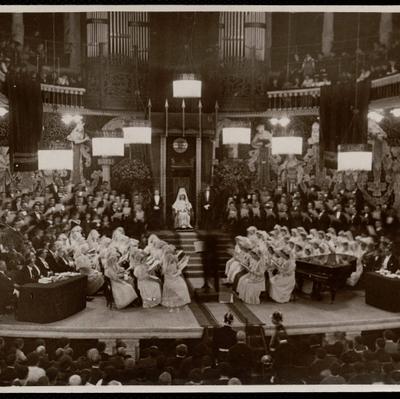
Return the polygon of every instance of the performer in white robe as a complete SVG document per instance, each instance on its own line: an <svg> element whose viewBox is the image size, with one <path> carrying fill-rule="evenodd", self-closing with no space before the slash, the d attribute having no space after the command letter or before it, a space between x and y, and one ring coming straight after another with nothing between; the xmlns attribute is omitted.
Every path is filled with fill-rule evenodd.
<svg viewBox="0 0 400 399"><path fill-rule="evenodd" d="M246 237L240 236L235 237L236 243L235 249L233 255L231 259L227 261L225 272L227 279L227 283L233 283L236 276L239 272L243 269L242 264L247 264L249 259L248 251L253 247L253 245L250 240Z"/></svg>
<svg viewBox="0 0 400 399"><path fill-rule="evenodd" d="M128 277L123 268L119 266L118 261L118 255L115 249L110 251L107 257L105 269L105 275L110 279L112 292L114 300L115 305L117 309L121 309L126 307L134 301L138 296L133 287L132 280Z"/></svg>
<svg viewBox="0 0 400 399"><path fill-rule="evenodd" d="M295 269L296 267L295 260L285 248L281 248L278 252L283 258L279 265L277 269L277 273L275 274L269 270L269 277L270 281L269 288L269 294L271 298L275 301L279 303L285 303L290 301L292 293L295 287Z"/></svg>
<svg viewBox="0 0 400 399"><path fill-rule="evenodd" d="M176 200L172 206L174 218L174 229L182 229L193 228L191 225L191 220L192 206L188 198L185 188L180 188L177 195Z"/></svg>
<svg viewBox="0 0 400 399"><path fill-rule="evenodd" d="M183 268L187 265L189 258L185 257L179 264L176 256L171 254L167 254L165 260L166 268L165 266L164 282L162 294L162 300L161 304L166 307L173 308L181 307L191 302L189 292L185 281L182 275Z"/></svg>
<svg viewBox="0 0 400 399"><path fill-rule="evenodd" d="M265 291L265 273L266 267L264 258L262 250L259 248L254 248L250 253L250 261L249 266L248 273L240 279L238 285L237 289L240 299L244 302L250 304L260 304L260 296L261 292Z"/></svg>

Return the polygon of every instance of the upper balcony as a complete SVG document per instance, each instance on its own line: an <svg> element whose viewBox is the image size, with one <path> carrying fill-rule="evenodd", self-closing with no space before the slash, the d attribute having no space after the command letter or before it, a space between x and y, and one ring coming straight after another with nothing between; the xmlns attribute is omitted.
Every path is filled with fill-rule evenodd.
<svg viewBox="0 0 400 399"><path fill-rule="evenodd" d="M44 111L82 111L84 107L84 96L87 89L76 87L64 86L49 84L43 84L42 82L41 86L43 106Z"/></svg>
<svg viewBox="0 0 400 399"><path fill-rule="evenodd" d="M276 113L283 112L293 114L309 115L318 114L320 101L320 87L314 87L312 88L271 91L267 92L268 100L268 112L272 111ZM371 81L371 105L376 108L382 108L394 106L399 106L400 86L400 73L382 77Z"/></svg>

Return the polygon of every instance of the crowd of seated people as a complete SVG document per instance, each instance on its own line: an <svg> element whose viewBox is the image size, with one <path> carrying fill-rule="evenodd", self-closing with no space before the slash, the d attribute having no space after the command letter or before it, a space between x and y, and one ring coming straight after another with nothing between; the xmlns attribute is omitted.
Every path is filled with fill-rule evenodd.
<svg viewBox="0 0 400 399"><path fill-rule="evenodd" d="M51 59L47 56L44 42L41 38L39 32L36 32L33 37L25 37L24 45L10 38L3 34L0 39L0 89L3 93L7 74L12 71L16 73L28 73L34 77L39 78L41 83L45 83L62 86L83 87L82 75L64 71L51 65Z"/></svg>
<svg viewBox="0 0 400 399"><path fill-rule="evenodd" d="M382 77L398 73L400 68L400 41L397 34L393 34L389 47L379 42L374 42L372 47L364 51L360 49L353 52L338 50L327 55L306 53L302 55L296 52L292 57L287 68L285 70L273 72L269 87L269 91L279 90L318 87L339 81L346 82L355 80L360 81L368 79L372 80ZM356 65L358 61L358 68L356 73Z"/></svg>
<svg viewBox="0 0 400 399"><path fill-rule="evenodd" d="M3 236L12 238L3 241L0 250L0 257L3 261L0 265L0 281L7 289L2 291L0 295L1 314L16 302L18 295L18 287L24 284L57 277L59 273L78 273L88 276L87 295L90 301L93 295L102 292L118 309L137 304L149 308L160 304L171 309L177 309L191 302L187 286L182 276L182 271L189 261L188 257L153 234L147 239L147 218L144 203L139 194L134 194L131 202L125 194L119 194L108 187L108 183L103 183L98 186L82 185L74 187L70 185L64 186L60 180L58 185L53 183L41 190L23 193L18 190L10 190L10 194L3 193L0 218L6 231Z"/></svg>
<svg viewBox="0 0 400 399"><path fill-rule="evenodd" d="M227 262L225 272L227 282L245 303L254 304L260 304L260 294L267 290L270 298L274 301L280 303L289 302L293 296L296 285L296 260L305 260L310 257L314 256L335 254L348 256L356 260L356 269L348 278L346 282L349 287L361 286L362 278L364 271L387 270L387 273L399 273L400 266L396 256L392 252L393 243L387 238L383 236L378 240L366 235L353 236L352 232L342 230L337 233L332 226L326 231L313 228L308 232L302 227L290 228L283 226L277 225L269 232L259 230L252 226L248 228L247 236L237 236L232 258ZM304 286L304 281L299 289L308 294L318 295L312 285Z"/></svg>
<svg viewBox="0 0 400 399"><path fill-rule="evenodd" d="M0 386L84 386L119 385L221 385L270 384L398 384L400 380L400 356L398 336L393 330L378 331L373 334L363 334L350 337L343 332L328 334L289 336L283 323L283 316L279 311L271 315L272 333L261 355L249 343L245 331L232 328L233 314L225 313L223 325L214 329L212 334L194 342L181 340L170 343L154 338L147 339L141 346L140 354L131 355L127 344L118 338L112 348L107 348L105 342L97 340L75 341L64 338L55 340L33 339L0 339Z"/></svg>
<svg viewBox="0 0 400 399"><path fill-rule="evenodd" d="M264 189L248 194L230 196L227 201L223 223L224 228L235 238L235 246L231 252L232 258L227 262L225 270L226 281L244 302L251 304L260 304L260 294L266 291L271 299L281 303L290 301L296 287L295 271L296 267L296 260L318 255L341 254L357 258L356 270L348 277L347 285L351 287L362 285L362 276L364 271L380 270L383 266L383 261L388 255L392 259L388 268L393 274L398 271L397 253L392 254L396 248L392 245L399 225L396 214L389 202L372 209L364 200L360 190L336 192L320 189L311 176L310 182L304 182L293 193L285 192L279 185L274 192ZM313 288L307 285L301 288L308 293L313 293Z"/></svg>
<svg viewBox="0 0 400 399"><path fill-rule="evenodd" d="M342 230L350 230L354 236L362 234L374 236L386 236L391 237L395 234L398 227L398 219L395 211L392 206L393 198L382 204L371 206L364 198L362 192L358 189L351 191L344 189L330 189L322 188L315 182L315 177L311 176L309 181L305 181L298 186L296 190L289 192L282 187L278 185L275 190L269 190L265 187L254 192L229 195L227 200L221 199L222 207L220 214L222 215L221 226L233 235L245 235L248 226L254 226L261 230L271 231L276 224L290 228L301 226L308 231L313 228L325 231L331 226L338 232Z"/></svg>

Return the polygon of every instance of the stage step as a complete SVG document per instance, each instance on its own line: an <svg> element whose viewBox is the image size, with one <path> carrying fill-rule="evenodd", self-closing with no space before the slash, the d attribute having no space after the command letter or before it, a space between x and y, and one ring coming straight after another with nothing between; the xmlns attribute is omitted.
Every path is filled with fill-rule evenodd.
<svg viewBox="0 0 400 399"><path fill-rule="evenodd" d="M196 253L194 243L197 241L202 241L207 234L212 234L216 239L216 254L218 258L218 265L219 275L223 277L226 263L230 258L228 251L231 247L231 238L225 233L214 231L210 233L205 231L198 231L194 230L190 231L167 231L152 232L161 239L175 246L177 249L182 250L190 257L189 263L185 269L184 274L187 278L196 277L203 277L203 257L201 253Z"/></svg>

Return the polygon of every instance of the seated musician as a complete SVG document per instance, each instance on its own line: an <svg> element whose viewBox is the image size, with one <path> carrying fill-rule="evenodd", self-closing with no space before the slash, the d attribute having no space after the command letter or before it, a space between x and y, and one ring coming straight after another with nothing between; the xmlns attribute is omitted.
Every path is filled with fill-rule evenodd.
<svg viewBox="0 0 400 399"><path fill-rule="evenodd" d="M14 305L19 294L17 290L14 287L14 283L13 279L8 276L7 272L7 268L6 264L4 260L0 260L0 315L3 314L8 306L12 306Z"/></svg>
<svg viewBox="0 0 400 399"><path fill-rule="evenodd" d="M247 264L249 260L249 255L248 253L251 249L253 245L250 240L246 237L241 236L237 236L235 240L236 240L236 244L233 255L231 259L227 261L225 271L227 278L227 282L232 284L236 276L243 268L242 264Z"/></svg>
<svg viewBox="0 0 400 399"><path fill-rule="evenodd" d="M275 302L282 303L289 302L296 284L295 275L296 264L294 259L287 248L282 248L275 251L278 255L273 262L275 267L272 271L269 267L269 295Z"/></svg>

